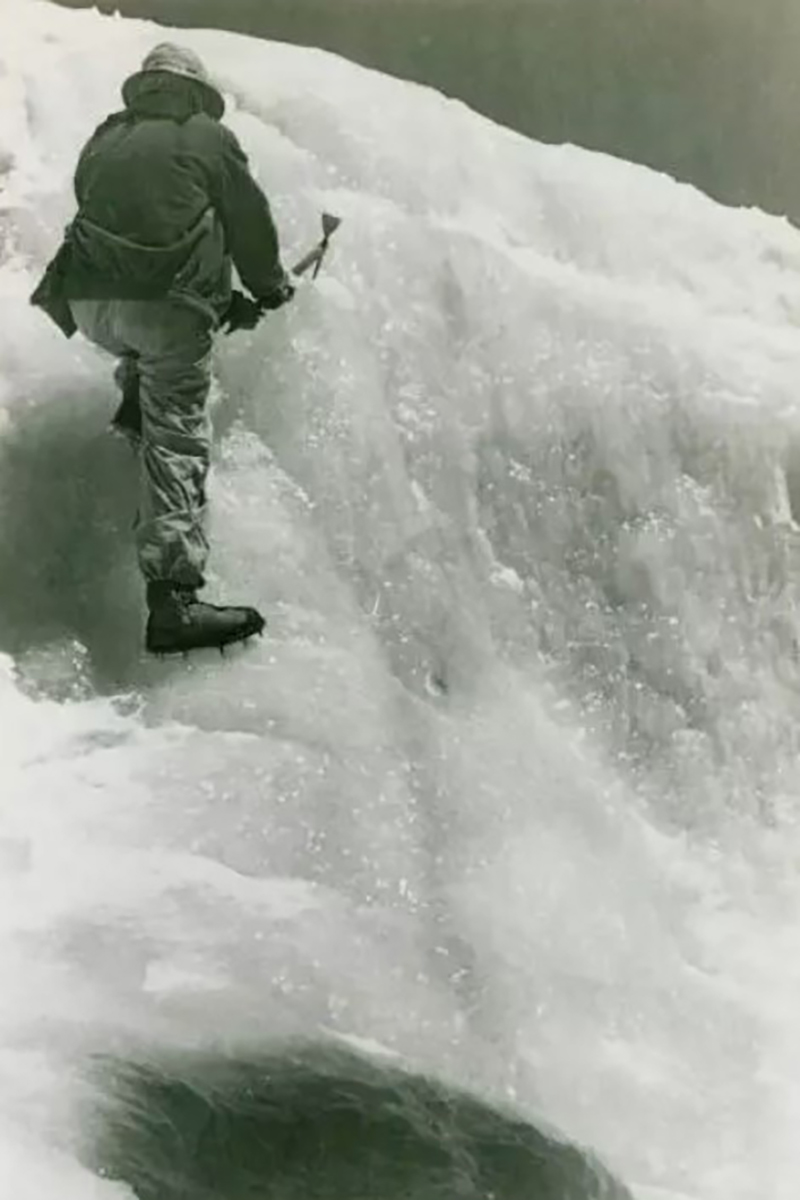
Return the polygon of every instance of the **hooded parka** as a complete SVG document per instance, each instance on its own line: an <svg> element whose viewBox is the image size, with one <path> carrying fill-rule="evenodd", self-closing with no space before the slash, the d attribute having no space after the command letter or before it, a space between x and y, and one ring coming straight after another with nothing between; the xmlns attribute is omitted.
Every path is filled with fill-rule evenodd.
<svg viewBox="0 0 800 1200"><path fill-rule="evenodd" d="M270 204L250 172L247 159L235 135L210 114L222 112L222 98L209 84L180 71L148 67L148 60L164 61L164 47L157 47L123 89L127 107L102 123L82 150L73 181L78 209L54 264L61 297L73 298L151 299L175 296L205 308L211 317L220 318L231 299L231 258L245 286L258 299L270 297L284 277ZM173 47L179 66L186 51ZM33 303L43 302L34 292Z"/></svg>

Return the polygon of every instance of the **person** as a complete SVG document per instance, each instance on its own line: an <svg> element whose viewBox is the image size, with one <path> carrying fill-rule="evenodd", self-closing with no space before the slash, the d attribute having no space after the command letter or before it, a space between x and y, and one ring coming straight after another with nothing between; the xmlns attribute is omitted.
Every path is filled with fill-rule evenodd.
<svg viewBox="0 0 800 1200"><path fill-rule="evenodd" d="M190 48L162 42L147 54L140 69L122 84L123 109L102 122L80 153L74 180L78 210L31 300L53 318L68 337L76 331L120 359L115 376L123 396L113 424L137 443L141 466L141 491L136 536L139 566L146 583L147 621L144 646L153 653L169 653L241 641L264 630L264 619L255 608L213 605L199 600L209 548L205 529L206 485L210 462L210 424L207 408L213 335L218 328L253 327L262 313L290 301L295 289L281 262L278 237L268 199L251 174L247 158L234 134L221 123L226 105L200 58ZM233 288L232 264L251 296Z"/></svg>

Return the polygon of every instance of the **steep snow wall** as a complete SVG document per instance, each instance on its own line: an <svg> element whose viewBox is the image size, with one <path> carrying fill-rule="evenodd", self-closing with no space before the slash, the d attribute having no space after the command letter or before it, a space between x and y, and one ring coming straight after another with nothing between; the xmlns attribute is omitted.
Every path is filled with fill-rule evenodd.
<svg viewBox="0 0 800 1200"><path fill-rule="evenodd" d="M174 1054L268 1056L277 1042L344 1040L548 1124L596 1148L640 1194L775 1200L796 1195L800 1164L794 1130L799 1044L797 944L797 406L800 237L784 222L719 207L692 189L610 158L528 142L437 96L314 52L202 31L183 35L207 60L227 93L230 120L273 202L288 262L313 241L322 208L345 218L324 274L287 309L220 346L216 365L213 591L259 601L271 620L268 640L228 659L159 664L141 658L141 595L130 544L137 470L126 448L107 438L112 364L79 340L66 343L25 301L71 210L70 175L78 149L161 30L30 2L0 12L0 298L0 636L4 650L0 864L3 880L0 1097L9 1193L38 1200L74 1170L76 1200L110 1189L71 1164L86 1136L94 1055L149 1062Z"/></svg>

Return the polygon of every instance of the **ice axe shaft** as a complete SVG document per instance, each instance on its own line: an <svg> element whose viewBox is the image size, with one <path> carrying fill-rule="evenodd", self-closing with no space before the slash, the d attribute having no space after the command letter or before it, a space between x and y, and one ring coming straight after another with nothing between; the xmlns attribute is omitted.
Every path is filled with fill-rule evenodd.
<svg viewBox="0 0 800 1200"><path fill-rule="evenodd" d="M341 218L323 212L322 217L323 236L316 246L299 260L292 268L292 273L296 276L302 276L313 267L314 269L312 278L316 278L324 258L327 252L331 236L341 224Z"/></svg>

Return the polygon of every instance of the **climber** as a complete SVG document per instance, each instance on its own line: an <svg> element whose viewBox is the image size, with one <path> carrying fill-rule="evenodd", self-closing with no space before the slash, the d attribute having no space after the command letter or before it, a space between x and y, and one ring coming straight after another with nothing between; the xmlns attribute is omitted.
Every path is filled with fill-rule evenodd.
<svg viewBox="0 0 800 1200"><path fill-rule="evenodd" d="M123 109L101 123L80 154L74 181L78 210L31 301L49 314L68 337L77 331L120 359L115 377L123 395L114 424L137 442L143 470L136 537L139 565L145 580L148 615L145 644L149 652L168 653L237 642L263 630L265 620L253 607L219 607L199 600L208 550L205 528L205 492L210 456L210 425L207 407L213 334L219 328L252 328L265 310L277 308L291 299L295 289L281 262L278 239L268 200L250 173L247 159L234 134L221 123L225 101L196 53L184 47L164 42L148 52L140 69L122 84ZM232 289L232 264L251 296Z"/></svg>

